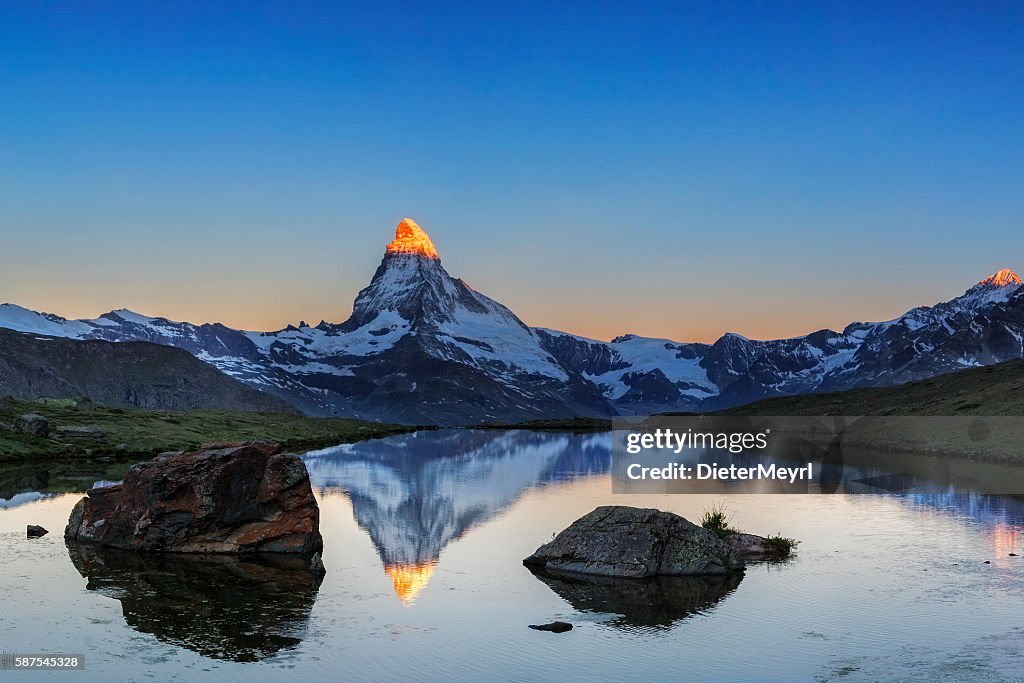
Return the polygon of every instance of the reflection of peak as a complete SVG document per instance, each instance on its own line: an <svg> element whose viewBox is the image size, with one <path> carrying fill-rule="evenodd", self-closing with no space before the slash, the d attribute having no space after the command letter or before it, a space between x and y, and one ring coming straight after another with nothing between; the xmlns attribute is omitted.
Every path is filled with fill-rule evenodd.
<svg viewBox="0 0 1024 683"><path fill-rule="evenodd" d="M416 433L332 448L308 454L304 459L314 487L321 491L342 490L349 498L358 526L369 534L399 597L405 604L410 604L427 583L444 547L512 505L526 491L549 482L608 471L610 442L608 435L583 435L457 430Z"/></svg>
<svg viewBox="0 0 1024 683"><path fill-rule="evenodd" d="M403 604L410 605L414 603L415 599L428 583L436 566L436 562L424 562L426 563L404 565L396 564L385 565L385 571L393 581L395 592Z"/></svg>
<svg viewBox="0 0 1024 683"><path fill-rule="evenodd" d="M439 255L429 237L416 222L409 218L403 218L396 229L396 238L385 247L388 254L414 254L433 259L440 259Z"/></svg>

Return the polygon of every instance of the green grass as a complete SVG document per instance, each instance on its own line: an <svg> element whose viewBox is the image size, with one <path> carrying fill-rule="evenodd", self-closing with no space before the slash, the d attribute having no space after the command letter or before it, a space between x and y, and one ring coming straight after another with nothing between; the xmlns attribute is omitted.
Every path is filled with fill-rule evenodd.
<svg viewBox="0 0 1024 683"><path fill-rule="evenodd" d="M732 513L728 511L723 503L716 503L709 509L705 511L701 520L701 526L715 533L722 540L734 535L744 532L732 526ZM793 539L781 536L781 533L764 537L765 546L776 550L781 558L787 558L800 542Z"/></svg>
<svg viewBox="0 0 1024 683"><path fill-rule="evenodd" d="M723 411L727 415L767 415L774 416L797 415L900 416L1024 416L1024 360L1014 360L979 368L973 368L936 376L929 379L887 387L857 389L841 392L771 398Z"/></svg>
<svg viewBox="0 0 1024 683"><path fill-rule="evenodd" d="M765 536L765 545L774 549L780 553L783 557L788 557L800 542L793 539L784 537L779 534Z"/></svg>
<svg viewBox="0 0 1024 683"><path fill-rule="evenodd" d="M118 459L149 457L162 451L195 449L205 442L263 440L280 443L287 450L298 451L386 436L411 431L412 427L338 418L316 418L280 413L261 413L209 410L181 411L160 411L112 408L68 400L12 401L0 402L0 462L42 458L109 456ZM37 438L9 429L16 417L26 413L38 413L49 419L51 429L64 426L88 426L101 428L107 435L106 441L98 444L64 442L51 438Z"/></svg>
<svg viewBox="0 0 1024 683"><path fill-rule="evenodd" d="M724 503L713 504L709 510L705 511L701 521L701 526L706 529L713 531L721 540L733 535L740 533L739 530L731 526L732 516L726 509Z"/></svg>

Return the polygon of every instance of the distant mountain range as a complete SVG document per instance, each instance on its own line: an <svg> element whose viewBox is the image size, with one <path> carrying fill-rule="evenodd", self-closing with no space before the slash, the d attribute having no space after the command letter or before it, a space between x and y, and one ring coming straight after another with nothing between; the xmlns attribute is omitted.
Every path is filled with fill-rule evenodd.
<svg viewBox="0 0 1024 683"><path fill-rule="evenodd" d="M345 323L291 326L276 332L243 332L218 324L193 325L118 309L91 320L70 320L8 304L0 305L0 328L77 340L144 341L182 348L231 377L280 398L312 415L338 415L397 422L453 425L563 417L721 409L768 397L896 384L1024 356L1024 288L1018 275L1006 269L976 284L959 297L930 307L919 307L885 323L851 323L843 331L821 330L792 339L757 341L728 333L712 344L686 343L628 335L604 342L526 325L509 309L447 274L429 237L413 220L403 219L369 285L358 294L351 317Z"/></svg>

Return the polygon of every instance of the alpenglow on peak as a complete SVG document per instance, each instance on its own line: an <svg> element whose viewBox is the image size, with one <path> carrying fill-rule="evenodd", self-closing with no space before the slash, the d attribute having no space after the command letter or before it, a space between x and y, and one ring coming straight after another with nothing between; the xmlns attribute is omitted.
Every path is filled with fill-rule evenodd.
<svg viewBox="0 0 1024 683"><path fill-rule="evenodd" d="M439 260L439 255L429 237L416 222L409 218L403 218L396 228L396 238L386 246L386 254L415 254Z"/></svg>
<svg viewBox="0 0 1024 683"><path fill-rule="evenodd" d="M996 273L989 277L979 282L978 285L984 286L1001 287L1017 285L1022 284L1022 280L1016 273L1009 269L1001 269Z"/></svg>

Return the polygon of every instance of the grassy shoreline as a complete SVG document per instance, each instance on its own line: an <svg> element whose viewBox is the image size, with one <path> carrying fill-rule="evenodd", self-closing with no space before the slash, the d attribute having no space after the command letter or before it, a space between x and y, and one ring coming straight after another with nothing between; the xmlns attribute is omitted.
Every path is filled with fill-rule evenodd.
<svg viewBox="0 0 1024 683"><path fill-rule="evenodd" d="M116 460L147 459L160 452L195 449L205 442L263 440L280 443L285 450L299 451L376 438L412 431L423 427L376 423L342 418L316 418L290 414L211 410L180 411L125 409L78 403L74 399L6 402L0 420L0 462L44 460L110 458ZM70 439L35 437L9 428L17 417L27 413L39 414L49 420L51 430L62 427L92 427L102 430L106 436L100 443Z"/></svg>

